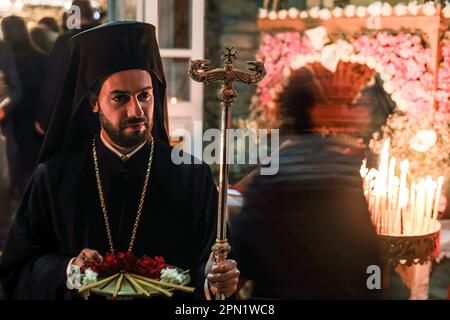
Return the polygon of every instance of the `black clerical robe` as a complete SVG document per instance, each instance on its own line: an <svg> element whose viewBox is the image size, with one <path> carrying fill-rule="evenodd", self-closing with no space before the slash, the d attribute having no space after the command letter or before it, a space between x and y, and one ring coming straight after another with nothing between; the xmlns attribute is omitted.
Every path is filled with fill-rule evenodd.
<svg viewBox="0 0 450 320"><path fill-rule="evenodd" d="M83 152L63 153L39 165L21 202L10 230L1 260L0 275L7 298L20 299L54 299L75 297L77 293L66 289L66 268L70 259L78 255L83 248L96 249L102 254L109 251L108 241L97 189L91 146L89 144ZM155 140L153 161L147 193L133 251L134 255L163 256L169 264L190 270L192 280L191 285L196 287L196 293L187 297L203 298L204 268L215 240L217 203L217 190L207 165L175 165L171 160L171 147ZM145 176L150 150L149 142L128 160L124 162L97 139L97 155L115 251L127 251Z"/></svg>

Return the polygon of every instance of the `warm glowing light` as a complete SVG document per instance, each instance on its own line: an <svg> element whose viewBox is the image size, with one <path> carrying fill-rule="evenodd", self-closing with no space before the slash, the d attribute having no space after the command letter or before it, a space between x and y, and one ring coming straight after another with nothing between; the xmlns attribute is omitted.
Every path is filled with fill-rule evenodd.
<svg viewBox="0 0 450 320"><path fill-rule="evenodd" d="M430 176L419 178L415 182L412 177L408 177L409 162L407 159L400 162L400 177L396 176L396 173L398 161L393 157L389 157L389 150L390 142L388 138L384 143L381 153L378 169L368 169L366 160L361 166L360 173L363 178L364 194L367 200L373 223L378 234L398 235L417 235L426 234L434 232L439 228L439 224L437 220L440 201L444 179L441 175L436 181Z"/></svg>
<svg viewBox="0 0 450 320"><path fill-rule="evenodd" d="M72 1L65 1L64 6L65 9L68 10L72 7Z"/></svg>
<svg viewBox="0 0 450 320"><path fill-rule="evenodd" d="M431 130L422 130L418 131L416 135L410 140L409 144L412 149L419 152L424 152L428 151L431 147L435 145L437 141L437 134L435 131L430 129Z"/></svg>
<svg viewBox="0 0 450 320"><path fill-rule="evenodd" d="M15 9L17 10L21 10L23 9L24 5L23 1L19 0L16 0L14 4Z"/></svg>

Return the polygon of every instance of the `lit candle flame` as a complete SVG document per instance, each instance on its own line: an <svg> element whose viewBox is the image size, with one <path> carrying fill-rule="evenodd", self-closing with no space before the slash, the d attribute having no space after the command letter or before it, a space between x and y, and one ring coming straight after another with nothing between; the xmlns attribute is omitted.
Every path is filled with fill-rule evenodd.
<svg viewBox="0 0 450 320"><path fill-rule="evenodd" d="M364 191L372 217L372 220L378 233L394 235L415 235L431 233L436 231L438 227L438 222L437 222L440 198L444 181L444 177L440 176L436 181L430 176L419 178L417 182L408 177L409 164L409 160L407 159L400 162L400 177L395 175L397 164L398 162L395 157L389 157L390 140L388 139L384 142L380 157L380 161L378 169L372 168L367 168L367 161L364 160L360 169L360 173L363 180Z"/></svg>

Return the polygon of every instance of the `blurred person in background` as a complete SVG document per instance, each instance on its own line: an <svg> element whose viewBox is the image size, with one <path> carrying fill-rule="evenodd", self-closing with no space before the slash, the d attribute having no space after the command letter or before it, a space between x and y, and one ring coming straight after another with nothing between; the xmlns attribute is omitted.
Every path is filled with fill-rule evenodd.
<svg viewBox="0 0 450 320"><path fill-rule="evenodd" d="M34 44L47 54L49 54L52 50L56 41L60 34L59 29L57 23L55 19L51 17L46 17L39 20L37 25L30 30L30 34Z"/></svg>
<svg viewBox="0 0 450 320"><path fill-rule="evenodd" d="M52 39L51 31L50 31L45 27L38 25L36 25L30 29L30 35L34 45L38 48L43 52L48 55L51 51L55 42Z"/></svg>
<svg viewBox="0 0 450 320"><path fill-rule="evenodd" d="M72 6L79 6L81 16L80 29L74 29L70 30L68 27L68 21L73 18L66 11L63 16L63 28L67 31L57 39L49 58L49 62L45 71L45 76L42 89L42 102L43 108L39 111L38 120L36 124L36 128L42 135L45 132L53 110L57 100L63 78L69 61L70 55L69 39L75 35L98 25L98 21L94 19L94 11L89 1L85 0L76 0L72 2Z"/></svg>
<svg viewBox="0 0 450 320"><path fill-rule="evenodd" d="M0 42L0 123L2 134L8 138L1 142L3 144L1 149L2 151L0 167L1 173L1 191L2 189L0 204L0 229L9 225L9 215L12 211L13 203L13 196L14 192L12 191L10 177L15 173L11 171L11 166L8 166L8 162L12 162L17 155L17 145L13 131L12 123L10 115L13 114L14 109L20 101L22 97L22 89L18 73L16 68L13 54L8 44L4 42ZM0 233L0 246L3 240Z"/></svg>
<svg viewBox="0 0 450 320"><path fill-rule="evenodd" d="M282 99L282 108L286 113L285 125L279 130L285 141L279 150L279 171L275 176L256 175L245 191L242 211L231 220L233 240L233 250L239 263L242 277L254 282L251 298L264 299L376 299L381 297L381 290L368 290L366 269L371 265L381 266L375 231L371 223L359 173L361 160L351 148L337 139L329 140L313 132L314 127L311 114L315 104L312 84L313 80L311 73L304 68L303 81L292 83Z"/></svg>
<svg viewBox="0 0 450 320"><path fill-rule="evenodd" d="M49 30L57 34L61 33L60 32L60 29L56 20L52 17L45 17L41 19L38 22L39 25L44 26Z"/></svg>
<svg viewBox="0 0 450 320"><path fill-rule="evenodd" d="M1 27L5 41L11 48L22 89L22 97L11 110L7 110L6 117L8 130L5 131L6 138L9 139L8 148L8 158L11 175L11 183L16 195L21 195L25 188L34 169L35 163L39 152L42 139L36 131L35 126L36 116L41 106L39 103L40 91L40 84L47 60L47 56L33 44L24 21L21 17L15 16L10 16L3 19L1 23Z"/></svg>

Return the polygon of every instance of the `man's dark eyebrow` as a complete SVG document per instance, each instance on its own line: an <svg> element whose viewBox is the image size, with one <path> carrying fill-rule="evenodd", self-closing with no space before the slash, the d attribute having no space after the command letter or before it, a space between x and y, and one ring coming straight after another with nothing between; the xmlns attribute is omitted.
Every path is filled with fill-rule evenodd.
<svg viewBox="0 0 450 320"><path fill-rule="evenodd" d="M113 90L108 93L110 94L121 94L130 95L131 93L127 91L123 90ZM139 91L137 92L142 92L150 89L154 89L153 88L152 86L148 86Z"/></svg>

